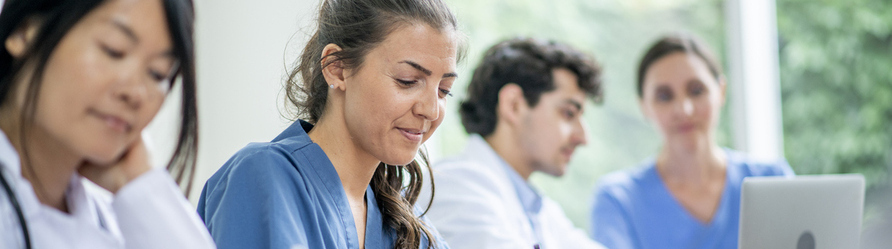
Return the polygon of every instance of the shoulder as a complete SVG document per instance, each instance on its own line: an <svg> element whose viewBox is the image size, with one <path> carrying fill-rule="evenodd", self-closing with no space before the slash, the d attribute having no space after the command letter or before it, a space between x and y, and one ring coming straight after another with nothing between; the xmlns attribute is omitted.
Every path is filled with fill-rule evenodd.
<svg viewBox="0 0 892 249"><path fill-rule="evenodd" d="M298 153L299 148L292 148L279 143L251 143L237 152L218 170L217 174L223 173L224 175L247 174L277 175L283 173L297 173L296 168Z"/></svg>
<svg viewBox="0 0 892 249"><path fill-rule="evenodd" d="M513 210L518 209L520 205L515 198L516 194L505 172L500 170L498 165L491 165L473 160L458 160L454 158L438 162L432 166L433 182L436 187L432 205L430 211L433 216L445 215L452 216L456 210L471 212L475 215L487 214L492 218L498 217L507 209Z"/></svg>
<svg viewBox="0 0 892 249"><path fill-rule="evenodd" d="M634 168L613 172L606 175L600 178L596 187L596 193L600 194L613 195L628 194L650 183L650 175L654 169L654 165L652 161L649 160Z"/></svg>
<svg viewBox="0 0 892 249"><path fill-rule="evenodd" d="M729 149L725 149L727 157L728 167L734 167L740 170L743 176L791 176L795 174L785 159L776 159L772 160L756 159L749 156L742 152Z"/></svg>
<svg viewBox="0 0 892 249"><path fill-rule="evenodd" d="M468 158L458 157L452 157L438 162L432 165L431 170L435 178L439 185L450 186L450 183L474 183L484 185L495 185L496 182L503 182L507 180L505 173L496 165L492 165L479 161Z"/></svg>
<svg viewBox="0 0 892 249"><path fill-rule="evenodd" d="M300 185L304 183L304 172L299 165L300 159L295 155L300 155L294 148L290 148L279 143L251 143L237 152L212 176L208 180L205 187L208 195L234 188L241 188L245 190L260 191L266 190L271 191L281 191L296 188L282 188L283 185Z"/></svg>

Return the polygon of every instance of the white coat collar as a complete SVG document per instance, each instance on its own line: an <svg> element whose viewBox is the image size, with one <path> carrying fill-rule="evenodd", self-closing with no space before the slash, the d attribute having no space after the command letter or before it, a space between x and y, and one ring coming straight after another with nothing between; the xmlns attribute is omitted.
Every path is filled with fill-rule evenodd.
<svg viewBox="0 0 892 249"><path fill-rule="evenodd" d="M492 148L479 134L473 134L469 137L468 144L464 152L468 157L483 162L488 165L500 165L499 167L511 184L515 191L519 200L523 206L524 211L533 215L537 215L542 209L543 201L543 197L539 194L537 190L526 181L499 155Z"/></svg>

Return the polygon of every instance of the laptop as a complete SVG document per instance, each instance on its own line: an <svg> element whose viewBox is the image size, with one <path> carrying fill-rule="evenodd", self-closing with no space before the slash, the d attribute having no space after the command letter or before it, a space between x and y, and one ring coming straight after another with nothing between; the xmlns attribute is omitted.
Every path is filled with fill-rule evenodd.
<svg viewBox="0 0 892 249"><path fill-rule="evenodd" d="M739 249L853 249L859 247L865 187L863 175L819 175L817 176L798 176L794 178L772 177L755 177L745 178L742 185L740 215Z"/></svg>

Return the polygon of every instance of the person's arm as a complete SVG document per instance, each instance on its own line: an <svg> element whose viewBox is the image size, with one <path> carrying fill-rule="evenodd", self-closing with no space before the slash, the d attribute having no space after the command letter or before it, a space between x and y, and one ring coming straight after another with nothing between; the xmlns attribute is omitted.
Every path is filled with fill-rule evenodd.
<svg viewBox="0 0 892 249"><path fill-rule="evenodd" d="M597 190L591 216L591 237L596 241L611 249L631 249L636 248L631 225L628 219L628 211L623 208L618 200L602 187Z"/></svg>
<svg viewBox="0 0 892 249"><path fill-rule="evenodd" d="M506 248L514 249L532 247L522 242L530 239L518 233L519 229L509 216L504 212L511 207L506 207L498 193L498 185L494 180L498 177L465 168L458 168L442 171L434 168L437 187L434 196L434 201L425 217L429 219L452 249L479 248L491 248L495 249Z"/></svg>
<svg viewBox="0 0 892 249"><path fill-rule="evenodd" d="M112 204L125 244L125 248L131 249L142 248L150 249L159 248L216 248L205 227L179 189L165 169L155 169L141 175L121 188L114 197Z"/></svg>
<svg viewBox="0 0 892 249"><path fill-rule="evenodd" d="M106 165L100 165L86 160L78 169L79 173L90 181L114 194L111 205L126 248L132 249L141 248L215 248L214 244L196 214L166 170L159 168L154 170L150 164L148 147L143 136L132 143L119 159Z"/></svg>
<svg viewBox="0 0 892 249"><path fill-rule="evenodd" d="M292 248L297 245L308 247L305 229L301 220L301 214L312 210L305 210L306 193L300 192L306 185L293 165L283 156L265 148L258 151L237 154L221 168L221 177L216 176L209 181L203 190L198 209L214 240L220 248Z"/></svg>

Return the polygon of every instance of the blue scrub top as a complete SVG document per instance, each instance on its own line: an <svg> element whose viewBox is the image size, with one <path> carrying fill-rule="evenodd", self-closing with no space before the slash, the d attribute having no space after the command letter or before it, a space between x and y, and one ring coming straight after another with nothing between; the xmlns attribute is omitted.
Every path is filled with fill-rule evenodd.
<svg viewBox="0 0 892 249"><path fill-rule="evenodd" d="M740 191L743 178L751 176L794 176L793 171L785 161L767 163L748 160L744 154L724 148L727 157L726 182L718 208L709 224L704 224L692 216L670 193L658 173L653 159L648 160L643 166L630 171L612 173L601 179L595 195L595 202L591 214L592 238L609 248L616 249L649 249L653 248L668 249L712 249L719 248L736 249L738 245Z"/></svg>
<svg viewBox="0 0 892 249"><path fill-rule="evenodd" d="M239 151L208 180L201 194L197 211L207 226L218 248L359 248L353 216L345 192L335 169L321 148L311 141L307 133L314 126L304 121L294 123L271 142L265 143L252 143ZM369 186L366 191L367 212L365 249L393 248L396 232L384 223L372 190ZM449 248L431 226L438 242L437 248ZM428 240L424 239L421 248L426 248Z"/></svg>

